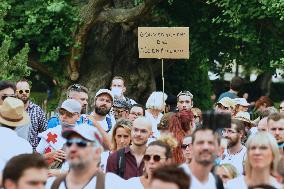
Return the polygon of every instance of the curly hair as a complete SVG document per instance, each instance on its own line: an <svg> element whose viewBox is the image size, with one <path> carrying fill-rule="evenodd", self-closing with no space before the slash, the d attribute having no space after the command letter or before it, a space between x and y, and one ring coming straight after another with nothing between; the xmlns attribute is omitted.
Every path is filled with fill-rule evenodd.
<svg viewBox="0 0 284 189"><path fill-rule="evenodd" d="M178 112L171 116L169 124L169 130L177 140L178 142L178 146L174 149L173 154L173 159L175 163L182 163L185 161L182 151L181 146L183 139L191 130L194 118L192 111L188 110L186 110L184 111Z"/></svg>

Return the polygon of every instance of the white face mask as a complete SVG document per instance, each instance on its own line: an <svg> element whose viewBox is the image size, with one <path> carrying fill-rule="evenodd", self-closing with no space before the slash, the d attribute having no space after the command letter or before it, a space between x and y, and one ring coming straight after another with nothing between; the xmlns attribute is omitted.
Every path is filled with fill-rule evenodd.
<svg viewBox="0 0 284 189"><path fill-rule="evenodd" d="M122 95L122 88L118 87L112 87L112 89L111 90L114 95L114 96L121 97Z"/></svg>

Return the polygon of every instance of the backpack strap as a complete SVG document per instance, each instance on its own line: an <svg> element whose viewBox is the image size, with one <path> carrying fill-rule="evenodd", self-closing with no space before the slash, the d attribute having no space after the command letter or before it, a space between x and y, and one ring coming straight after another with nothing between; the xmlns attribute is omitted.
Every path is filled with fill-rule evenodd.
<svg viewBox="0 0 284 189"><path fill-rule="evenodd" d="M219 176L218 176L215 174L213 174L215 179L216 187L218 189L224 189L223 183Z"/></svg>
<svg viewBox="0 0 284 189"><path fill-rule="evenodd" d="M66 178L66 174L63 174L61 175L56 178L51 186L51 189L59 189L59 187L62 181Z"/></svg>
<svg viewBox="0 0 284 189"><path fill-rule="evenodd" d="M97 176L96 187L95 189L105 189L105 174L101 172L98 172Z"/></svg>
<svg viewBox="0 0 284 189"><path fill-rule="evenodd" d="M121 148L123 149L118 150L117 154L118 153L117 163L118 165L117 168L118 166L117 174L122 178L124 178L125 164L125 148Z"/></svg>
<svg viewBox="0 0 284 189"><path fill-rule="evenodd" d="M106 131L107 133L111 131L112 125L111 118L107 117L106 116L106 121L108 126L108 130Z"/></svg>

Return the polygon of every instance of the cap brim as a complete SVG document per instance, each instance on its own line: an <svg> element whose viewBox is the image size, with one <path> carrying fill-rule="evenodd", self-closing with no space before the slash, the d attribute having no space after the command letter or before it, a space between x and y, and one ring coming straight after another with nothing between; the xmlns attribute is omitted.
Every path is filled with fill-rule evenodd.
<svg viewBox="0 0 284 189"><path fill-rule="evenodd" d="M90 139L82 135L82 133L79 133L81 132L74 129L64 129L62 132L62 137L67 139L71 136L69 135L75 134L79 135L83 138L87 140L93 141L91 140L93 139Z"/></svg>
<svg viewBox="0 0 284 189"><path fill-rule="evenodd" d="M21 121L15 122L6 120L2 117L0 115L0 123L11 127L16 127L26 125L30 122L30 118L27 112L23 112L23 119Z"/></svg>
<svg viewBox="0 0 284 189"><path fill-rule="evenodd" d="M222 103L223 102L219 102L216 104L220 104L227 108L231 107L230 106L230 105Z"/></svg>

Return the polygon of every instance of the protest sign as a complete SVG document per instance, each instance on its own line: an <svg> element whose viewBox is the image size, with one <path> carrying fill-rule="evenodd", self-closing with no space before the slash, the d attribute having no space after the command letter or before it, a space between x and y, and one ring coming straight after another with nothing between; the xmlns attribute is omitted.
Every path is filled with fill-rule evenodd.
<svg viewBox="0 0 284 189"><path fill-rule="evenodd" d="M148 58L169 59L189 59L189 27L138 27L138 42L139 58Z"/></svg>

